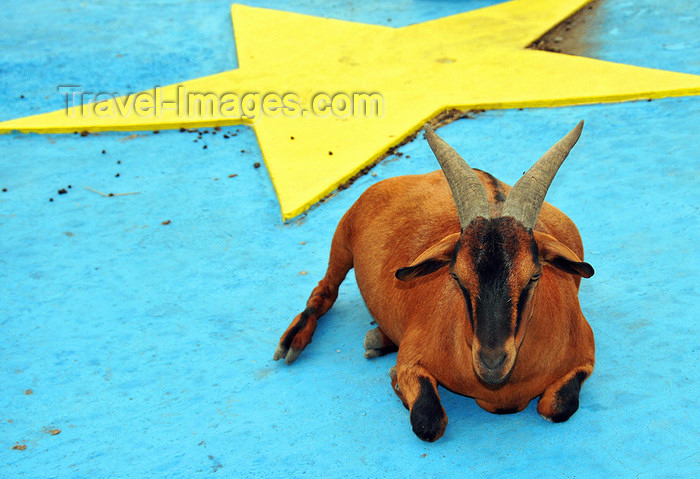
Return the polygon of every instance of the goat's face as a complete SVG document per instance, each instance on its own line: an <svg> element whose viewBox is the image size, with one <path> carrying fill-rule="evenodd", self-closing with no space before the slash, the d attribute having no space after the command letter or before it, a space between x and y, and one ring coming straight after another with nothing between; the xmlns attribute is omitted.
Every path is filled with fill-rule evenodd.
<svg viewBox="0 0 700 479"><path fill-rule="evenodd" d="M466 304L467 318L471 325L471 337L466 339L471 342L472 360L476 374L485 384L498 385L505 381L514 367L518 350L523 340L532 311L532 298L542 272L537 245L532 233L510 216L491 219L477 218L465 229L456 245L450 265L450 274L461 290Z"/></svg>
<svg viewBox="0 0 700 479"><path fill-rule="evenodd" d="M450 275L464 298L466 314L463 340L467 342L472 354L472 362L476 374L485 385L496 386L505 382L516 363L518 351L525 337L534 308L534 298L545 264L570 274L589 278L594 272L592 267L583 261L570 249L546 233L530 230L512 217L476 218L462 232L449 235L430 247L408 266L397 270L394 276L401 281L410 281L449 266Z"/></svg>
<svg viewBox="0 0 700 479"><path fill-rule="evenodd" d="M542 272L537 245L532 233L511 217L502 217L491 219L480 217L473 220L463 232L450 235L424 252L409 266L400 269L395 273L398 280L407 281L432 273L443 267L449 266L450 275L463 294L466 307L467 334L464 340L469 343L475 372L484 383L495 386L506 381L515 364L518 350L524 337L528 321L532 314L532 297Z"/></svg>

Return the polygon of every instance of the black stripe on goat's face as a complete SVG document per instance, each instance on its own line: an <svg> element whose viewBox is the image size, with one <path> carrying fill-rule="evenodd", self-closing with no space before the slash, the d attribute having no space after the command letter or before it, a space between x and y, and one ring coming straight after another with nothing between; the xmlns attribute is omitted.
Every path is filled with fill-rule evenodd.
<svg viewBox="0 0 700 479"><path fill-rule="evenodd" d="M532 313L532 297L542 270L539 259L537 246L531 232L510 216L490 219L480 217L471 222L462 233L450 267L451 275L463 290L468 312L473 330L471 347L475 372L484 383L495 386L506 381L515 364L518 349L524 337L527 324Z"/></svg>

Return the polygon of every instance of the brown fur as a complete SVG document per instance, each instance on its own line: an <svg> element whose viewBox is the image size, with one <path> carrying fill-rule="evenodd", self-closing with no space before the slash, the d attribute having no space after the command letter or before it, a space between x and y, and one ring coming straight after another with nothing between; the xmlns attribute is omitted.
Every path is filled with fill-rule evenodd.
<svg viewBox="0 0 700 479"><path fill-rule="evenodd" d="M508 361L514 362L505 382L496 385L484 383L475 371L474 356L481 346L475 338L460 288L452 273L470 293L474 304L478 279L469 266L471 237L477 226L461 232L453 197L441 170L429 174L398 177L385 180L370 187L341 219L333 239L327 273L313 292L307 304L308 317L303 327L299 328L302 315L297 316L283 337L274 359L285 357L290 363L310 342L318 319L331 307L337 296L338 286L353 266L358 285L369 311L386 337L399 346L395 383L400 399L412 410L421 395L420 378L428 378L434 388L439 384L457 393L475 398L480 406L490 412L519 411L526 407L531 399L541 396L538 411L549 420L557 415L558 390L579 371L590 376L594 363L593 334L580 309L577 296L580 276L561 270L555 259L564 256L566 261L583 264L583 246L577 229L569 218L550 204L544 203L533 232L513 226L508 242L515 258L508 284L512 291L520 291L539 267L541 275L522 314L522 322L517 334L507 341ZM507 195L511 188L482 171L475 170L487 191L492 218L500 213L503 194ZM397 270L429 261L450 262L457 239L462 241L453 268L443 267L424 275L415 274L401 282L395 275ZM423 436L417 430L412 413L413 430L424 440L435 440L442 435L448 418L437 418L436 431ZM538 246L540 266L533 265L529 246L533 237Z"/></svg>

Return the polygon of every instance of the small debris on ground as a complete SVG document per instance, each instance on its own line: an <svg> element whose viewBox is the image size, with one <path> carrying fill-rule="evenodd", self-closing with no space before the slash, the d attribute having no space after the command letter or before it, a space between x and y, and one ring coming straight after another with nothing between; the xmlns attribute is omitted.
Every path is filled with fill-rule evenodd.
<svg viewBox="0 0 700 479"><path fill-rule="evenodd" d="M167 221L164 221L160 224L164 225L168 225L171 224L171 220L165 220Z"/></svg>
<svg viewBox="0 0 700 479"><path fill-rule="evenodd" d="M258 168L261 166L260 162L255 162L253 166L257 169Z"/></svg>
<svg viewBox="0 0 700 479"><path fill-rule="evenodd" d="M106 194L97 190L94 189L86 186L85 189L86 189L93 192L105 197L122 196L124 196L138 194L141 192L137 192L117 193L118 194L112 193Z"/></svg>
<svg viewBox="0 0 700 479"><path fill-rule="evenodd" d="M126 137L120 139L120 141L124 142L130 140L137 138L140 135L136 134L133 134Z"/></svg>

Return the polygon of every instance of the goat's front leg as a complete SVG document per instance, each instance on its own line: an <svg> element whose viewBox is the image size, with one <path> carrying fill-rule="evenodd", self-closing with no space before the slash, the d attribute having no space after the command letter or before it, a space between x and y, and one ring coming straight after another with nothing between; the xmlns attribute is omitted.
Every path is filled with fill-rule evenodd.
<svg viewBox="0 0 700 479"><path fill-rule="evenodd" d="M438 384L434 376L416 361L407 361L407 358L415 358L415 356L402 354L403 342L401 343L397 360L397 367L390 372L392 379L392 387L405 406L409 409L411 425L415 434L422 440L432 442L440 438L444 433L448 420L440 400L437 388Z"/></svg>
<svg viewBox="0 0 700 479"><path fill-rule="evenodd" d="M579 395L581 386L587 377L592 373L593 368L592 364L575 368L546 388L539 400L537 409L539 414L546 420L557 423L566 421L576 412L579 406Z"/></svg>

